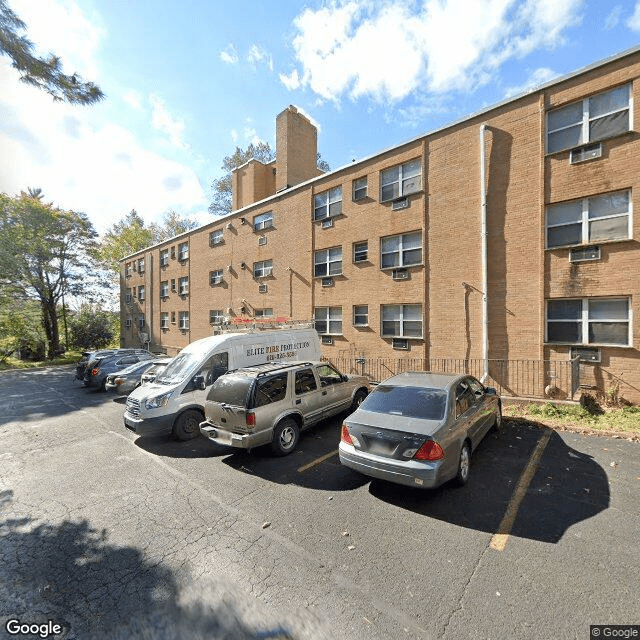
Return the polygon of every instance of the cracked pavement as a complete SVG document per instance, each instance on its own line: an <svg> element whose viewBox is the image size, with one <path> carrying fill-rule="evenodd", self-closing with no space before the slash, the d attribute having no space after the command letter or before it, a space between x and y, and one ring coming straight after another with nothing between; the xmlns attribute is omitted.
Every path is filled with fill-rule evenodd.
<svg viewBox="0 0 640 640"><path fill-rule="evenodd" d="M500 553L489 547L520 474L540 435L538 428L512 424L499 437L489 436L474 456L470 483L464 489L413 490L367 479L341 466L335 456L301 474L297 469L335 449L339 436L339 419L304 433L297 452L278 460L261 451L235 452L200 439L184 443L164 439L138 439L122 426L123 405L110 395L91 392L72 379L72 367L0 374L0 637L9 617L33 624L52 620L64 627L60 638L266 638L384 640L400 638L587 638L590 624L628 624L640 622L640 602L637 595L640 466L638 445L621 440L554 434L521 507L506 549Z"/></svg>

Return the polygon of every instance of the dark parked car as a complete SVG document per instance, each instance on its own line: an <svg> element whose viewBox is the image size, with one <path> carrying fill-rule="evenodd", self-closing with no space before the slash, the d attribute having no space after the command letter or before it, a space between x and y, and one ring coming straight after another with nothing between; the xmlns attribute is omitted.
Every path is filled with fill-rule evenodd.
<svg viewBox="0 0 640 640"><path fill-rule="evenodd" d="M495 389L485 387L476 379L467 375L420 372L406 372L385 380L372 391L353 414L344 421L339 448L339 458L341 463L366 475L409 486L431 488L453 479L460 485L465 484L469 477L471 454L492 426L499 428L501 424L501 401Z"/></svg>
<svg viewBox="0 0 640 640"><path fill-rule="evenodd" d="M107 375L104 388L108 391L114 392L120 395L127 395L141 384L142 376L150 369L156 366L156 358L149 360L143 360L116 372Z"/></svg>
<svg viewBox="0 0 640 640"><path fill-rule="evenodd" d="M142 360L149 360L155 358L154 354L142 349L128 349L126 350L118 350L117 352L93 359L88 363L85 369L84 380L85 386L98 388L96 389L103 392L106 388L106 378L108 374L117 372L125 368Z"/></svg>
<svg viewBox="0 0 640 640"><path fill-rule="evenodd" d="M80 380L84 380L85 370L87 365L91 360L108 355L114 354L116 350L86 351L82 352L81 358L76 364L76 371L74 379Z"/></svg>

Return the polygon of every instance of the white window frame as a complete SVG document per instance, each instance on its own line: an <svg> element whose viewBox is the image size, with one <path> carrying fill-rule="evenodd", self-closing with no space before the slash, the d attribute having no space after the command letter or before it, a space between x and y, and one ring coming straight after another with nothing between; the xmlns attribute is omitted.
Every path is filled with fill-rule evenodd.
<svg viewBox="0 0 640 640"><path fill-rule="evenodd" d="M545 219L546 226L545 233L545 241L547 249L554 249L592 244L599 244L611 242L619 242L631 239L633 231L633 222L632 218L633 210L632 194L630 189L625 190L599 194L578 200L566 201L547 205ZM593 221L627 217L627 232L626 237L603 239L590 239L590 228ZM626 212L615 214L590 218L591 203L600 197L615 196L627 193L628 208ZM576 220L554 224L549 224L549 212L555 206L568 204L574 202L580 202L582 206L582 212L580 220ZM581 242L565 244L549 245L549 230L555 228L575 226L581 224Z"/></svg>
<svg viewBox="0 0 640 640"><path fill-rule="evenodd" d="M137 260L138 273L144 273L145 269L145 262L144 258Z"/></svg>
<svg viewBox="0 0 640 640"><path fill-rule="evenodd" d="M362 241L358 242L353 242L353 262L358 263L367 262L369 258L368 255L369 252L368 241ZM357 258L358 254L362 255L363 252L361 248L359 252L356 248L358 246L362 246L363 244L366 248L364 252L366 255L363 257Z"/></svg>
<svg viewBox="0 0 640 640"><path fill-rule="evenodd" d="M335 307L316 307L314 310L314 325L316 330L319 335L343 335L342 324L342 307L337 306ZM318 323L325 323L325 330L323 331L318 328Z"/></svg>
<svg viewBox="0 0 640 640"><path fill-rule="evenodd" d="M273 308L263 308L261 309L255 309L255 317L258 318L270 318L274 317Z"/></svg>
<svg viewBox="0 0 640 640"><path fill-rule="evenodd" d="M127 318L125 323L125 327L128 328L130 328L132 324L131 319L132 318Z"/></svg>
<svg viewBox="0 0 640 640"><path fill-rule="evenodd" d="M392 304L388 305L381 305L381 320L380 324L381 336L385 338L399 338L420 340L423 336L424 326L422 305L418 304ZM419 322L413 318L407 317L409 308L418 309L420 317L420 335L407 335L406 327L407 323L414 323ZM399 322L399 331L398 333L385 330L385 322ZM397 317L390 319L385 317L387 311L397 310Z"/></svg>
<svg viewBox="0 0 640 640"><path fill-rule="evenodd" d="M257 279L271 276L273 273L273 259L258 261L253 264L253 277Z"/></svg>
<svg viewBox="0 0 640 640"><path fill-rule="evenodd" d="M187 295L189 292L189 276L184 276L179 278L178 283L178 291L179 295Z"/></svg>
<svg viewBox="0 0 640 640"><path fill-rule="evenodd" d="M168 266L169 262L169 251L170 250L167 249L160 251L160 265L161 267Z"/></svg>
<svg viewBox="0 0 640 640"><path fill-rule="evenodd" d="M338 216L342 214L342 187L341 185L314 195L314 214L313 219L317 221Z"/></svg>
<svg viewBox="0 0 640 640"><path fill-rule="evenodd" d="M418 266L423 264L423 240L421 230L398 235L382 237L380 240L380 270L389 270L413 266ZM410 262L405 260L405 252L413 251L417 251L418 247L411 247L405 248L409 237L419 237L420 243L419 248L420 252L420 257L418 261ZM384 251L384 245L385 241L399 239L399 244L398 248L391 251ZM398 254L398 263L384 267L384 256L394 255Z"/></svg>
<svg viewBox="0 0 640 640"><path fill-rule="evenodd" d="M587 97L580 101L570 103L547 111L546 118L546 154L556 153L591 143L616 137L633 129L633 101L631 87L629 83ZM598 137L592 138L590 134L590 125L593 121L628 111L628 121L627 130L604 137ZM625 107L617 109L591 117L590 112L590 100L618 91L623 88L627 90L627 103ZM580 127L580 139L574 144L564 146L550 150L549 138L554 133ZM549 129L549 120L551 116L565 110L581 106L582 116L572 122L553 129Z"/></svg>
<svg viewBox="0 0 640 640"><path fill-rule="evenodd" d="M178 244L178 257L179 261L186 261L189 257L189 245L188 241L183 243Z"/></svg>
<svg viewBox="0 0 640 640"><path fill-rule="evenodd" d="M138 315L138 326L140 330L144 329L145 325L145 317L144 315L140 315L139 317Z"/></svg>
<svg viewBox="0 0 640 640"><path fill-rule="evenodd" d="M160 284L160 297L163 298L169 297L169 281L162 281Z"/></svg>
<svg viewBox="0 0 640 640"><path fill-rule="evenodd" d="M168 329L170 325L169 324L169 313L167 312L161 312L160 317L160 328L163 329Z"/></svg>
<svg viewBox="0 0 640 640"><path fill-rule="evenodd" d="M253 227L254 231L261 231L267 229L273 228L273 219L274 221L273 211L269 211L262 214L255 216L253 220Z"/></svg>
<svg viewBox="0 0 640 640"><path fill-rule="evenodd" d="M547 300L545 314L545 343L557 345L596 346L608 346L622 348L633 346L632 338L633 316L631 298L627 296L618 296L620 297L602 298L591 297L581 298L560 298ZM590 324L601 322L628 324L627 339L626 343L594 342L589 342L589 332ZM613 317L607 318L589 318L590 303L613 302L619 302L624 300L627 304L627 320ZM576 342L566 341L549 341L549 322L576 324L580 327L581 341ZM581 301L581 312L579 317L563 319L549 318L550 303L558 301L564 302L575 301Z"/></svg>
<svg viewBox="0 0 640 640"><path fill-rule="evenodd" d="M380 171L380 202L387 202L402 198L410 194L418 192L422 190L422 158L416 158L410 161L384 169ZM390 187L397 184L397 189L392 189L393 194L384 196L383 193L386 187ZM397 177L392 173L397 171ZM417 182L413 180L417 178Z"/></svg>
<svg viewBox="0 0 640 640"><path fill-rule="evenodd" d="M132 297L131 290L130 288L126 290L125 297L125 302L126 304L130 304L132 301Z"/></svg>
<svg viewBox="0 0 640 640"><path fill-rule="evenodd" d="M189 330L189 312L187 311L180 311L179 314L179 329L182 330Z"/></svg>
<svg viewBox="0 0 640 640"><path fill-rule="evenodd" d="M210 285L217 285L221 284L224 280L224 269L219 269L217 270L212 270L210 273Z"/></svg>
<svg viewBox="0 0 640 640"><path fill-rule="evenodd" d="M224 320L224 314L222 309L216 309L210 310L209 317L209 324L221 324Z"/></svg>
<svg viewBox="0 0 640 640"><path fill-rule="evenodd" d="M210 233L209 240L210 246L216 246L222 244L224 241L224 229L216 229Z"/></svg>
<svg viewBox="0 0 640 640"><path fill-rule="evenodd" d="M131 277L132 273L132 266L129 262L126 266L125 264L125 277L127 278Z"/></svg>
<svg viewBox="0 0 640 640"><path fill-rule="evenodd" d="M314 277L321 278L342 275L343 271L343 261L342 246L326 248L314 252ZM326 273L318 273L318 267L323 267L326 269Z"/></svg>
<svg viewBox="0 0 640 640"><path fill-rule="evenodd" d="M368 198L368 176L363 176L352 181L352 201L359 201Z"/></svg>
<svg viewBox="0 0 640 640"><path fill-rule="evenodd" d="M139 287L138 285L138 294L137 296L139 301L144 301L145 297L145 287L144 285L140 285Z"/></svg>
<svg viewBox="0 0 640 640"><path fill-rule="evenodd" d="M368 305L353 305L353 326L358 327L365 327L369 326L369 318ZM366 311L361 311L364 309ZM360 321L357 319L360 318Z"/></svg>

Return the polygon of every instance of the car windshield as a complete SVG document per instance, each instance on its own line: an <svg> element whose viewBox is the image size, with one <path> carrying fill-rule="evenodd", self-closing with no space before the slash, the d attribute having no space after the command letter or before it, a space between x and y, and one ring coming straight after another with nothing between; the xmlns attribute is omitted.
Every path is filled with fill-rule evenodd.
<svg viewBox="0 0 640 640"><path fill-rule="evenodd" d="M395 386L381 384L376 387L373 392L369 394L362 404L360 409L380 413L384 413L428 420L441 420L445 417L447 394L441 389L437 389L421 387Z"/></svg>
<svg viewBox="0 0 640 640"><path fill-rule="evenodd" d="M152 361L143 361L128 366L119 372L124 375L129 374L134 374L142 371L151 366Z"/></svg>
<svg viewBox="0 0 640 640"><path fill-rule="evenodd" d="M156 378L155 382L161 384L167 385L180 383L194 373L201 361L201 357L195 355L190 353L181 353L172 360L167 366L160 377Z"/></svg>
<svg viewBox="0 0 640 640"><path fill-rule="evenodd" d="M210 401L243 407L246 406L249 393L254 378L243 376L236 376L222 375L213 384L207 396L207 400Z"/></svg>

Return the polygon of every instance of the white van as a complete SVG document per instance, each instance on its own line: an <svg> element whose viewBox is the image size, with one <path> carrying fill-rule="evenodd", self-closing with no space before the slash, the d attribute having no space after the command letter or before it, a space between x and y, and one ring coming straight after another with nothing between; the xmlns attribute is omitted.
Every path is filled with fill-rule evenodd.
<svg viewBox="0 0 640 640"><path fill-rule="evenodd" d="M229 370L270 362L294 362L304 360L318 360L321 356L320 340L317 333L312 327L294 328L289 326L279 329L224 333L197 340L185 347L153 382L139 387L131 393L126 402L124 421L126 427L141 436L168 434L173 433L179 440L187 440L200 435L199 425L204 419L204 405L208 389L219 376Z"/></svg>

